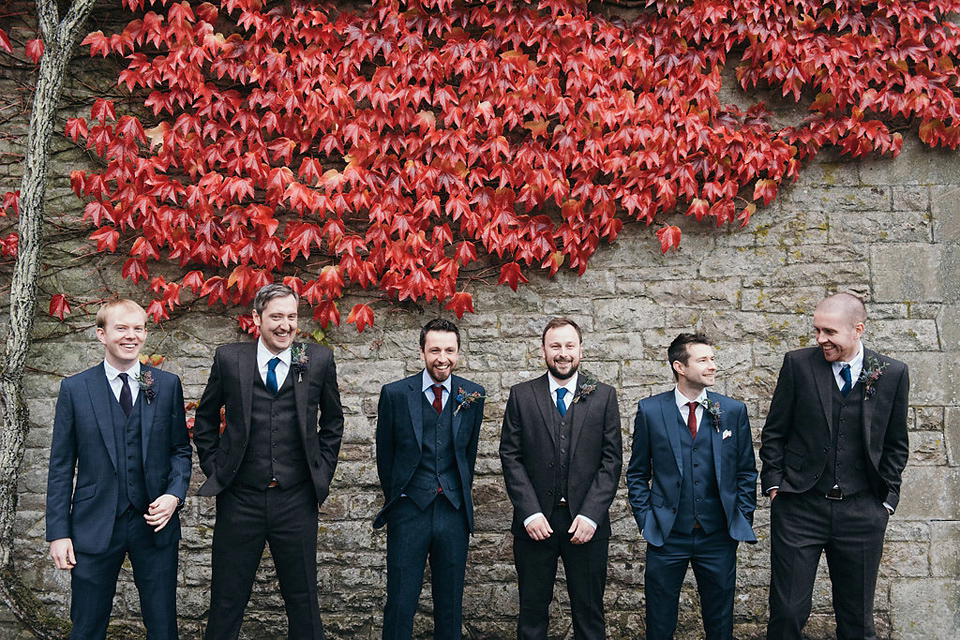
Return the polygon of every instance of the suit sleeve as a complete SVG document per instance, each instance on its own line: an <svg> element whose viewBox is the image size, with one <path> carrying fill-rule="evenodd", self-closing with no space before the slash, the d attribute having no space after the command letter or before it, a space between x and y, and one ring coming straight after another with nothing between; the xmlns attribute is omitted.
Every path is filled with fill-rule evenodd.
<svg viewBox="0 0 960 640"><path fill-rule="evenodd" d="M646 515L650 508L650 482L652 478L652 469L650 449L649 427L643 401L638 406L632 439L631 456L628 466L626 477L628 493L628 500L641 534L646 520Z"/></svg>
<svg viewBox="0 0 960 640"><path fill-rule="evenodd" d="M531 480L525 468L523 450L521 416L515 390L511 389L507 403L502 426L499 453L507 492L521 520L544 510L540 506Z"/></svg>
<svg viewBox="0 0 960 640"><path fill-rule="evenodd" d="M904 365L897 384L897 388L892 405L890 417L885 434L878 472L885 482L888 489L885 501L895 510L898 506L903 470L906 464L909 452L908 429L907 422L909 387L909 375L907 367Z"/></svg>
<svg viewBox="0 0 960 640"><path fill-rule="evenodd" d="M744 403L738 403L739 415L737 426L737 442L738 446L737 457L737 508L750 524L753 525L753 517L756 506L757 469L748 414Z"/></svg>
<svg viewBox="0 0 960 640"><path fill-rule="evenodd" d="M196 447L201 468L208 478L214 474L216 456L220 440L221 410L224 405L223 382L221 371L221 353L219 348L215 355L206 387L196 409L193 440Z"/></svg>
<svg viewBox="0 0 960 640"><path fill-rule="evenodd" d="M601 427L603 431L599 467L579 509L579 513L598 523L604 520L615 497L620 480L623 454L620 414L615 391L611 386L608 393Z"/></svg>
<svg viewBox="0 0 960 640"><path fill-rule="evenodd" d="M56 407L48 473L46 504L46 541L72 537L70 518L74 474L77 458L77 449L73 395L67 380L61 384Z"/></svg>
<svg viewBox="0 0 960 640"><path fill-rule="evenodd" d="M165 493L176 496L181 502L185 499L192 470L192 451L186 426L182 385L179 377L171 374L173 379L174 389L170 411L170 472L168 484Z"/></svg>
<svg viewBox="0 0 960 640"><path fill-rule="evenodd" d="M378 476L385 499L389 500L391 495L390 485L393 472L394 444L394 417L393 400L386 384L381 390L379 398L376 431L376 459Z"/></svg>
<svg viewBox="0 0 960 640"><path fill-rule="evenodd" d="M794 380L794 364L788 353L784 358L765 424L761 433L761 445L759 455L762 463L761 474L761 486L764 493L768 492L771 487L781 486L783 479L783 462L785 445L791 429L796 387Z"/></svg>
<svg viewBox="0 0 960 640"><path fill-rule="evenodd" d="M321 477L325 479L325 483L328 488L333 477L338 460L344 426L343 414L337 379L335 362L331 351L325 350L327 361L322 371L322 381L319 402L318 433L319 449L321 460Z"/></svg>

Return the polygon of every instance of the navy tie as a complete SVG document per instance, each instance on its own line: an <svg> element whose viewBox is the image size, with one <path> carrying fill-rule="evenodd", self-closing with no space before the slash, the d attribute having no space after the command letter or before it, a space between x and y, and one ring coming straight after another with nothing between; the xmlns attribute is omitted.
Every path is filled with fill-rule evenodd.
<svg viewBox="0 0 960 640"><path fill-rule="evenodd" d="M561 387L557 389L557 408L561 416L565 416L567 408L564 401L564 397L567 392L566 388Z"/></svg>
<svg viewBox="0 0 960 640"><path fill-rule="evenodd" d="M133 404L131 391L128 382L129 377L127 373L124 372L117 375L122 381L122 387L120 392L119 401L121 407L127 417L131 413Z"/></svg>
<svg viewBox="0 0 960 640"><path fill-rule="evenodd" d="M844 384L841 390L842 395L846 397L852 388L852 384L851 369L849 364L843 364L840 371L841 376L844 380Z"/></svg>
<svg viewBox="0 0 960 640"><path fill-rule="evenodd" d="M278 391L278 385L276 373L276 368L280 361L279 357L273 357L268 363L268 370L266 378L266 388L271 394L276 395Z"/></svg>

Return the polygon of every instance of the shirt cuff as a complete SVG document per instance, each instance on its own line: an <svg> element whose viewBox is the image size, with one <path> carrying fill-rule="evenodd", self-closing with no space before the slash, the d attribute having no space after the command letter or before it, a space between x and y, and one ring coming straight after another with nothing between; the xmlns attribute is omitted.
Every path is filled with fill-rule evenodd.
<svg viewBox="0 0 960 640"><path fill-rule="evenodd" d="M543 512L538 512L534 514L533 514L525 519L523 522L523 526L526 528L527 525L531 522L538 517L543 516Z"/></svg>
<svg viewBox="0 0 960 640"><path fill-rule="evenodd" d="M891 515L893 514L895 510L894 509L887 501L883 502L883 505L888 511Z"/></svg>
<svg viewBox="0 0 960 640"><path fill-rule="evenodd" d="M773 486L767 489L765 493L765 495L767 495L769 496L771 491L780 489L778 484L777 486Z"/></svg>
<svg viewBox="0 0 960 640"><path fill-rule="evenodd" d="M586 522L595 530L598 528L598 524L594 521L588 517L582 514L578 514L577 517L582 519Z"/></svg>

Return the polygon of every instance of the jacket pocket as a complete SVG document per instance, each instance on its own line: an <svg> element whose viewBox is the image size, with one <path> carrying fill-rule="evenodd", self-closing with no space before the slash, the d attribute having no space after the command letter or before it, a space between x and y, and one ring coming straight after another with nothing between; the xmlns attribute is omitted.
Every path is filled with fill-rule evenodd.
<svg viewBox="0 0 960 640"><path fill-rule="evenodd" d="M74 503L93 498L96 494L96 484L91 484L85 486L76 488L73 497L73 501Z"/></svg>

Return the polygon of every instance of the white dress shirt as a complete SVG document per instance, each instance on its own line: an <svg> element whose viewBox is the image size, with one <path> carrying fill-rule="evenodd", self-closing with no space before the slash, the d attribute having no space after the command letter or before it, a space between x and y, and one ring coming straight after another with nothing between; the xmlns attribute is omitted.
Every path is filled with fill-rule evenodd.
<svg viewBox="0 0 960 640"><path fill-rule="evenodd" d="M433 385L438 384L443 385L441 407L445 407L451 393L452 381L452 376L448 376L443 382L436 382L424 367L422 374L422 391L425 395L428 402L432 405L434 398L434 394Z"/></svg>
<svg viewBox="0 0 960 640"><path fill-rule="evenodd" d="M269 368L269 361L275 357L279 358L280 360L275 369L278 390L282 387L289 372L291 361L291 349L289 347L278 354L274 354L266 347L260 338L257 348L257 364L261 379L266 386L267 375Z"/></svg>
<svg viewBox="0 0 960 640"><path fill-rule="evenodd" d="M137 379L140 375L140 362L138 361L125 372L119 370L104 360L104 367L107 379L114 396L119 402L121 390L124 383L119 376L120 373L127 373L128 377L127 384L130 389L132 397L133 405L135 405L138 399L140 387L139 383Z"/></svg>

